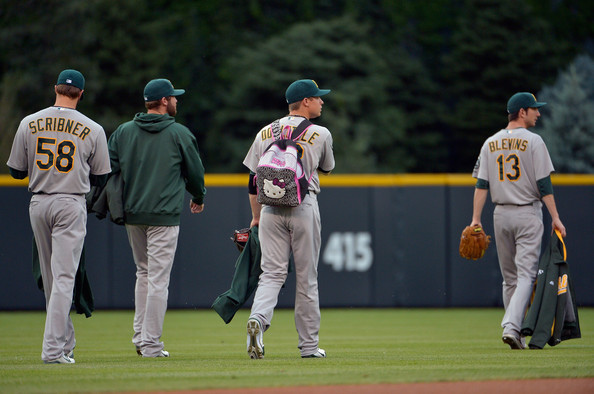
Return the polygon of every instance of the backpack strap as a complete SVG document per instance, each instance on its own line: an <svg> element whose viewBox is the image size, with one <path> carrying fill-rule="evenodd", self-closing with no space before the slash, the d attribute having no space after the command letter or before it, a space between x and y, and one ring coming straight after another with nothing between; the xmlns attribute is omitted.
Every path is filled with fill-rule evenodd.
<svg viewBox="0 0 594 394"><path fill-rule="evenodd" d="M294 140L301 136L301 135L308 127L312 125L312 123L308 119L304 119L293 131L291 135L291 139Z"/></svg>
<svg viewBox="0 0 594 394"><path fill-rule="evenodd" d="M281 135L280 120L278 119L271 123L271 128L274 141L280 139Z"/></svg>

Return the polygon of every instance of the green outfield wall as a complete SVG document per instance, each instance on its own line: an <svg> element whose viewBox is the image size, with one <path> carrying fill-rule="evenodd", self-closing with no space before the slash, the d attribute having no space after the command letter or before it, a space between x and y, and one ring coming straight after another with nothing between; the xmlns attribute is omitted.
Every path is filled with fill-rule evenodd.
<svg viewBox="0 0 594 394"><path fill-rule="evenodd" d="M481 261L467 261L458 256L459 233L471 220L474 181L469 175L449 174L417 174L359 175L333 175L322 178L322 193L318 196L322 218L322 248L319 267L320 299L322 307L487 307L502 306L500 291L501 282L494 242ZM251 215L247 195L247 175L226 174L206 176L207 194L204 213L192 216L186 209L182 217L179 243L171 278L169 308L208 308L216 297L229 288L238 253L229 237L235 229L249 225ZM28 215L29 194L26 181L17 181L7 176L0 176L0 310L44 309L43 293L36 288L31 271L31 230ZM125 230L106 219L100 221L92 213L88 219L88 232L85 245L87 267L97 309L133 309L135 270ZM579 306L594 306L594 262L590 248L594 243L594 175L554 175L552 179L559 211L567 230L568 260ZM292 306L295 288L291 274L279 297L279 307ZM483 224L488 234L493 234L492 213L493 207L489 202L484 209ZM545 245L550 237L550 218L545 208Z"/></svg>

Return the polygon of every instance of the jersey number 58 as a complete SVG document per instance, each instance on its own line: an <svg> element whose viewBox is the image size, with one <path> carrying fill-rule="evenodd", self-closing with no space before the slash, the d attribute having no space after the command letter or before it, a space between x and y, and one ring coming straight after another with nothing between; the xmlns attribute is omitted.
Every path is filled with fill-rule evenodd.
<svg viewBox="0 0 594 394"><path fill-rule="evenodd" d="M72 169L74 160L73 159L76 150L76 146L72 141L68 140L61 141L56 148L56 139L54 138L39 137L37 140L37 145L36 154L46 157L36 160L36 164L40 170L48 170L54 166L60 172L68 172Z"/></svg>

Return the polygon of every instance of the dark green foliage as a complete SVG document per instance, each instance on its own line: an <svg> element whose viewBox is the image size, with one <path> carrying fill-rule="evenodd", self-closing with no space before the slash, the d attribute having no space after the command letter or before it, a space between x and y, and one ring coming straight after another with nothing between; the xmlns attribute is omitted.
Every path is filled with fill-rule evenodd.
<svg viewBox="0 0 594 394"><path fill-rule="evenodd" d="M507 124L506 102L513 93L520 91L536 92L544 82L552 81L559 64L554 61L555 47L550 45L551 30L545 21L535 16L527 3L510 0L467 0L458 20L452 37L451 52L444 57L443 85L447 93L449 111L445 121L449 132L450 171L471 171L483 141Z"/></svg>
<svg viewBox="0 0 594 394"><path fill-rule="evenodd" d="M304 78L314 78L322 88L332 88L331 94L324 97L325 104L322 117L316 122L330 127L333 134L335 154L340 160L341 172L403 171L406 167L406 158L403 150L405 121L401 109L395 106L391 94L398 89L387 62L365 41L370 29L364 24L356 23L352 18L345 17L332 20L295 25L281 34L250 48L246 48L230 59L224 75L228 81L222 108L216 115L214 130L207 138L207 149L214 153L217 146L231 146L227 149L219 150L215 162L232 167L234 171L242 171L241 162L237 157L243 157L256 134L261 127L288 112L284 94L286 87L294 80ZM233 144L229 144L229 138L235 140Z"/></svg>
<svg viewBox="0 0 594 394"><path fill-rule="evenodd" d="M181 0L173 2L162 0L77 0L0 1L0 160L6 163L15 129L24 116L54 103L53 85L61 68L78 68L87 78L85 98L78 109L102 124L108 134L143 108L142 89L151 78L165 77L188 92L180 99L178 119L196 133L208 173L244 171L241 161L258 128L287 112L283 91L293 79L309 77L332 89L319 122L329 128L334 136L338 172L469 172L484 138L506 124L505 103L509 96L519 90L537 91L554 80L559 69L565 67L578 53L594 53L593 29L594 9L593 2L574 0L549 2L502 0L365 1L347 0Z"/></svg>
<svg viewBox="0 0 594 394"><path fill-rule="evenodd" d="M542 116L535 131L541 134L547 145L557 172L562 173L594 173L594 61L591 57L583 55L578 57L569 67L561 72L554 85L550 86L545 86L539 94L538 99L547 102L546 106L542 107L541 111Z"/></svg>

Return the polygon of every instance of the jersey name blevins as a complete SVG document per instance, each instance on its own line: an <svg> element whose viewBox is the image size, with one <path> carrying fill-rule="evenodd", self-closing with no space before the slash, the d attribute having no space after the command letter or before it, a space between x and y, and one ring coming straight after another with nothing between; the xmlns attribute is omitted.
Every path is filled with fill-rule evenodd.
<svg viewBox="0 0 594 394"><path fill-rule="evenodd" d="M39 132L47 131L62 132L68 133L78 137L83 141L92 129L79 122L74 120L60 117L46 117L44 118L39 118L28 123L31 134L35 134Z"/></svg>
<svg viewBox="0 0 594 394"><path fill-rule="evenodd" d="M523 152L527 149L528 145L528 141L524 139L514 138L504 138L499 141L499 140L490 141L488 145L490 152L493 152L501 150L518 150Z"/></svg>

